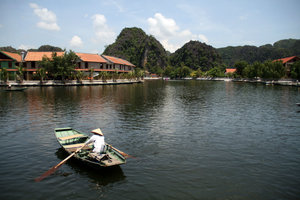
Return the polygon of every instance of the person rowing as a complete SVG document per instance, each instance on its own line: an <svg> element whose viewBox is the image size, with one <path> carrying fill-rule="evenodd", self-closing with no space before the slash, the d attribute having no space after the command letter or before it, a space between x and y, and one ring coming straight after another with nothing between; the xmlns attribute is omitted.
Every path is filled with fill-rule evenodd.
<svg viewBox="0 0 300 200"><path fill-rule="evenodd" d="M103 134L101 130L100 129L99 127L98 129L92 130L91 133L95 134L84 144L94 143L94 147L92 151L95 153L100 154L105 153L105 139Z"/></svg>

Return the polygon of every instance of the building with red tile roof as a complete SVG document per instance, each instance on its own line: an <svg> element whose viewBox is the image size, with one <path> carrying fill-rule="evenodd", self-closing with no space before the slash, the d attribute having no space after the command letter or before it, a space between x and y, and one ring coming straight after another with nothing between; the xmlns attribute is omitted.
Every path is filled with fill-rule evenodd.
<svg viewBox="0 0 300 200"><path fill-rule="evenodd" d="M75 53L79 58L76 65L75 70L82 71L88 71L91 69L96 72L104 71L111 72L123 72L127 73L133 70L135 66L131 63L123 59L111 56L102 55L87 53ZM7 71L18 71L15 67L16 63L20 63L23 61L23 66L26 70L27 79L31 79L31 78L36 72L39 67L38 64L39 61L42 61L43 57L46 57L51 59L54 53L58 56L63 56L64 52L27 52L23 60L22 61L22 56L18 54L7 52L0 52L0 60L1 64L7 68L12 68Z"/></svg>
<svg viewBox="0 0 300 200"><path fill-rule="evenodd" d="M94 69L94 71L100 71L101 68L106 65L109 64L107 60L104 59L104 58L97 54L83 53L75 53L79 58L79 60L77 64L76 70L82 71L86 71L90 69Z"/></svg>
<svg viewBox="0 0 300 200"><path fill-rule="evenodd" d="M61 56L64 55L64 52L27 52L27 53L24 59L25 62L41 61L44 56L50 58L52 58L53 53L56 53L57 56Z"/></svg>
<svg viewBox="0 0 300 200"><path fill-rule="evenodd" d="M288 57L274 60L273 62L279 62L277 61L281 62L280 61L284 64L292 64L297 61L300 60L300 58L297 56L290 56L292 57Z"/></svg>
<svg viewBox="0 0 300 200"><path fill-rule="evenodd" d="M0 51L0 69L4 69L4 68L8 71L17 71L16 66L19 66L20 62L21 64L22 58L21 60L21 55L17 54L18 53L13 53L4 51Z"/></svg>
<svg viewBox="0 0 300 200"><path fill-rule="evenodd" d="M226 72L224 73L235 73L236 71L236 69L234 68L226 68Z"/></svg>
<svg viewBox="0 0 300 200"><path fill-rule="evenodd" d="M17 54L18 53L13 53L5 51L2 51L3 53L12 58L17 62L19 63L23 61L22 60L21 55Z"/></svg>
<svg viewBox="0 0 300 200"><path fill-rule="evenodd" d="M282 63L286 69L286 75L289 76L290 74L290 66L295 62L300 60L300 58L297 56L290 56L292 57L288 57L279 59L273 60L273 62L282 62Z"/></svg>
<svg viewBox="0 0 300 200"><path fill-rule="evenodd" d="M113 63L112 68L113 69L118 70L116 71L121 71L128 72L133 70L135 66L136 65L134 65L128 61L123 59L111 56L103 55L101 56L111 63Z"/></svg>

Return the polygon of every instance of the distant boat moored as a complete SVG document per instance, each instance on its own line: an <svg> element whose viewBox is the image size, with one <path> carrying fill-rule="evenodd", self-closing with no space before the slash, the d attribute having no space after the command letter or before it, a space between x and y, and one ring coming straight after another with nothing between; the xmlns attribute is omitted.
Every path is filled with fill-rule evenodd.
<svg viewBox="0 0 300 200"><path fill-rule="evenodd" d="M23 91L27 89L26 87L9 87L4 89L6 90L4 91Z"/></svg>

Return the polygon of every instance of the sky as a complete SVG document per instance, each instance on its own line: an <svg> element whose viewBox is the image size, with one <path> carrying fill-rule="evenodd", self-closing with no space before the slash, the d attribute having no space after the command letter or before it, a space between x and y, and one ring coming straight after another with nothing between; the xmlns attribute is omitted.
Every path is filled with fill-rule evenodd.
<svg viewBox="0 0 300 200"><path fill-rule="evenodd" d="M0 0L0 46L10 46L24 49L37 48L43 45L47 44L82 53L102 53L106 46L113 43L124 27L137 27L142 29L149 35L153 35L168 51L173 52L191 40L197 40L217 48L229 46L237 46L250 45L259 46L273 43L282 39L300 39L300 0L213 0L207 1L195 0L70 0Z"/></svg>

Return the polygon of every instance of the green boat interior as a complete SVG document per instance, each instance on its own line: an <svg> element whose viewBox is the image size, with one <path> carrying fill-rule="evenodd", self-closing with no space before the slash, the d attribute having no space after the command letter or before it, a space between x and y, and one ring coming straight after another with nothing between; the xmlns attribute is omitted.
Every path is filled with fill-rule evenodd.
<svg viewBox="0 0 300 200"><path fill-rule="evenodd" d="M74 156L84 160L94 162L101 163L101 165L106 167L110 166L123 164L125 163L125 159L123 157L120 153L116 151L108 145L106 145L104 154L96 154L92 152L93 146L93 144L90 144L86 146ZM83 146L88 139L89 137L87 134L79 132L71 128L59 128L54 130L59 143L63 146L64 149L70 153L75 151L79 148Z"/></svg>

